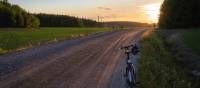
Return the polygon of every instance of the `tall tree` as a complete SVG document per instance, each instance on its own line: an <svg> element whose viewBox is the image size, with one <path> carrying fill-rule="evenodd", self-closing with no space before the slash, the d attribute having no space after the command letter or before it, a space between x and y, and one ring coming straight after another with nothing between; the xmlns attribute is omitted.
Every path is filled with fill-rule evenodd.
<svg viewBox="0 0 200 88"><path fill-rule="evenodd" d="M28 13L23 9L19 6L17 5L13 5L11 4L6 0L7 1L3 0L5 1L0 1L0 27L39 27L39 23L40 25L38 18L37 18L33 15Z"/></svg>
<svg viewBox="0 0 200 88"><path fill-rule="evenodd" d="M0 27L13 27L15 25L15 21L13 11L9 8L4 6L0 6L0 16L1 14L0 19Z"/></svg>
<svg viewBox="0 0 200 88"><path fill-rule="evenodd" d="M159 27L162 28L189 28L200 27L200 0L164 0L164 2L161 7L161 12L159 20Z"/></svg>

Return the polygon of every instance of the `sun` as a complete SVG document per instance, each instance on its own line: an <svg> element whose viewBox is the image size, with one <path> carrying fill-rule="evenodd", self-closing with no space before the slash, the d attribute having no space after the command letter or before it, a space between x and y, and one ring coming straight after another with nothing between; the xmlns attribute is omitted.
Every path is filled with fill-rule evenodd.
<svg viewBox="0 0 200 88"><path fill-rule="evenodd" d="M160 10L161 3L153 3L155 4L150 4L142 6L146 15L147 15L147 18L153 23L157 23L159 18Z"/></svg>

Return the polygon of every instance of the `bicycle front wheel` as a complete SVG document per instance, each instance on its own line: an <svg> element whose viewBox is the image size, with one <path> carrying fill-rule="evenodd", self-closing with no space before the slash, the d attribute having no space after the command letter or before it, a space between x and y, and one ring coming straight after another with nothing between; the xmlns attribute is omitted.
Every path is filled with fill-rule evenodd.
<svg viewBox="0 0 200 88"><path fill-rule="evenodd" d="M129 72L128 70L128 82L131 88L134 86L135 86L136 82L136 79L134 71L130 70Z"/></svg>

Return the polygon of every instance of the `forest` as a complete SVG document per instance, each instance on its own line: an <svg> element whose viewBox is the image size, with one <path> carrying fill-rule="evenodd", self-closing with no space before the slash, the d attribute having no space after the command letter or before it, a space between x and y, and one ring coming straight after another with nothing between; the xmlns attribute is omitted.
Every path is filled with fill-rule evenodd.
<svg viewBox="0 0 200 88"><path fill-rule="evenodd" d="M28 28L33 27L39 27L40 23L38 18L37 18L33 15L29 13L28 13L23 9L19 6L17 5L12 5L6 0L2 0L4 1L0 1L0 27L24 27Z"/></svg>
<svg viewBox="0 0 200 88"><path fill-rule="evenodd" d="M158 24L160 28L172 29L177 28L175 29L180 28L199 28L200 26L200 0L164 0L163 4L162 4L160 13L159 24Z"/></svg>
<svg viewBox="0 0 200 88"><path fill-rule="evenodd" d="M64 15L46 14L41 13L39 14L33 14L28 12L19 6L18 5L14 5L10 4L7 0L2 0L4 1L0 1L0 27L3 28L29 28L46 27L94 27L99 26L102 24L93 20L80 18L71 16Z"/></svg>
<svg viewBox="0 0 200 88"><path fill-rule="evenodd" d="M89 19L85 19L71 16L63 15L46 14L41 14L43 13L39 14L35 14L33 15L40 19L40 26L43 27L94 27L98 26L98 23L95 21Z"/></svg>

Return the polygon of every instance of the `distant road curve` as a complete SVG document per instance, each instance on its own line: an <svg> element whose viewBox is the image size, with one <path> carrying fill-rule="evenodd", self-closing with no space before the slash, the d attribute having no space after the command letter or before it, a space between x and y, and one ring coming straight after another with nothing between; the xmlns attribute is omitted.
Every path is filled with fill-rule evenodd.
<svg viewBox="0 0 200 88"><path fill-rule="evenodd" d="M0 56L0 88L106 88L106 87L110 88L108 83L112 83L108 81L110 81L115 73L119 63L125 63L121 62L125 57L123 52L119 49L121 46L130 44L139 39L146 30L147 29L141 28L134 28L136 29L125 30L121 30L110 32L93 35L73 40L65 41L60 42L36 47L19 52L2 56ZM118 80L115 81L118 82ZM123 87L118 87L121 88Z"/></svg>

